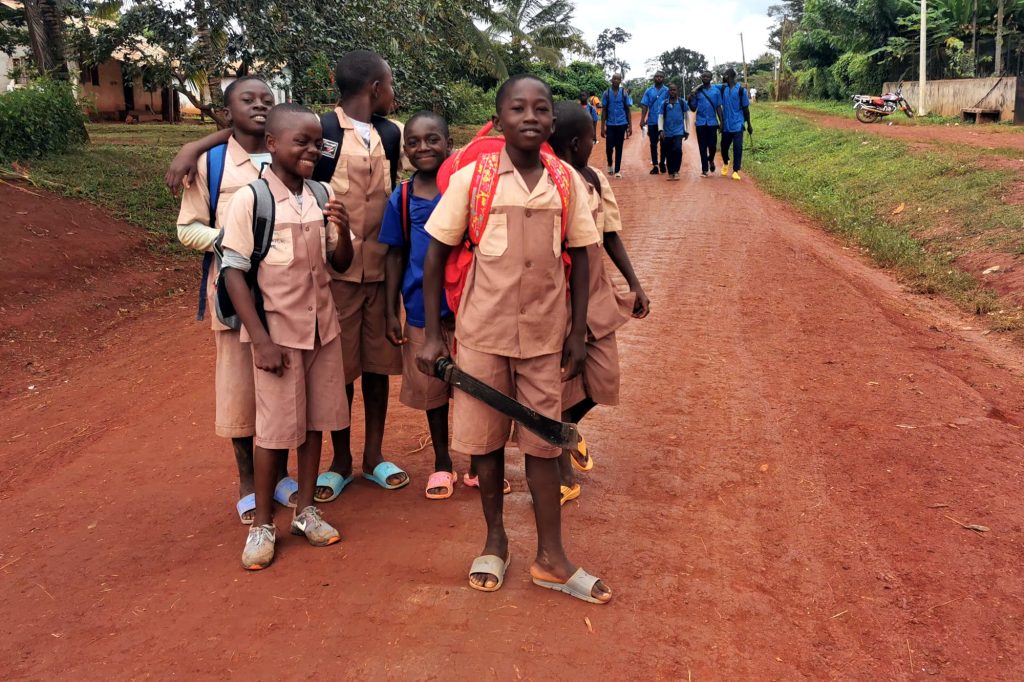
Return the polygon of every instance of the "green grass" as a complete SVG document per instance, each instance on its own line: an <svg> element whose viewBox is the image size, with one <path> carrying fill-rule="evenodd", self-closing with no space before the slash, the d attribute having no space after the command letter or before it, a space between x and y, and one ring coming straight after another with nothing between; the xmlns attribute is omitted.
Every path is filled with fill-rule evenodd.
<svg viewBox="0 0 1024 682"><path fill-rule="evenodd" d="M840 102L832 100L791 100L775 105L784 108L788 107L810 112L838 116L855 120L855 113L851 100L844 102ZM908 118L900 111L883 120L891 120L903 125L919 126L924 125L973 125L962 121L958 116L942 116L931 114L924 116ZM986 124L986 127L1013 130L1009 124ZM916 109L916 103L911 103Z"/></svg>
<svg viewBox="0 0 1024 682"><path fill-rule="evenodd" d="M1024 207L1004 204L1000 198L1011 190L1018 179L1008 172L977 166L975 150L955 148L912 153L905 143L872 135L822 128L803 118L768 108L754 109L757 134L752 169L762 187L774 195L793 203L825 224L830 229L866 249L878 264L895 271L918 292L945 294L970 312L992 316L994 326L1005 329L1024 329L1024 320L1016 307L1000 300L993 291L956 265L958 257L980 252L1014 254L1024 252L1024 237L1019 226L1024 223Z"/></svg>

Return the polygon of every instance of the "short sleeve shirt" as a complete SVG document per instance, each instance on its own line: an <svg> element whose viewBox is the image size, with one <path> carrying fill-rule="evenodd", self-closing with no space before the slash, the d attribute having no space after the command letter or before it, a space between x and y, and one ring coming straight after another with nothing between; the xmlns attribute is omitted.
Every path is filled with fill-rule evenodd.
<svg viewBox="0 0 1024 682"><path fill-rule="evenodd" d="M410 186L409 228L410 235L409 258L404 270L401 291L407 322L414 327L425 328L425 317L423 297L423 270L426 254L431 238L424 229L427 221L440 200L440 196L430 200L415 196ZM394 191L386 207L379 238L381 243L390 246L405 247L406 242L402 222L401 191ZM442 292L441 309L442 317L452 315Z"/></svg>
<svg viewBox="0 0 1024 682"><path fill-rule="evenodd" d="M735 133L743 130L745 122L743 108L749 107L749 99L746 89L737 83L731 87L723 83L720 87L720 95L722 100L723 114L723 132Z"/></svg>
<svg viewBox="0 0 1024 682"><path fill-rule="evenodd" d="M664 120L664 132L667 137L681 137L686 131L686 124L687 108L683 100L678 98L674 104L670 101L666 101L663 108Z"/></svg>
<svg viewBox="0 0 1024 682"><path fill-rule="evenodd" d="M622 227L619 208L611 185L603 173L592 168L598 178L601 189L600 194L588 185L590 204L598 229L601 234L602 243L588 248L588 261L590 270L589 285L590 296L587 319L588 333L591 338L600 339L617 330L631 318L635 295L616 286L611 279L603 243L605 234L621 231Z"/></svg>
<svg viewBox="0 0 1024 682"><path fill-rule="evenodd" d="M668 87L663 85L660 89L653 86L648 87L641 100L641 105L648 107L649 111L647 121L648 125L657 125L662 105L668 98Z"/></svg>
<svg viewBox="0 0 1024 682"><path fill-rule="evenodd" d="M502 150L492 206L480 244L476 247L456 319L456 337L459 343L477 351L524 359L560 352L564 344L568 320L565 274L561 257L562 204L557 188L546 170L531 192L506 153ZM470 215L470 190L476 164L460 170L452 176L448 187L426 225L426 232L442 243L453 246L463 242ZM599 242L599 236L588 202L588 191L578 174L570 171L572 182L567 212L566 243L569 248L585 247Z"/></svg>
<svg viewBox="0 0 1024 682"><path fill-rule="evenodd" d="M605 112L606 120L607 125L619 126L628 124L628 120L626 110L627 106L632 106L632 100L623 88L620 87L617 93L610 89L606 90L602 98L602 107Z"/></svg>
<svg viewBox="0 0 1024 682"><path fill-rule="evenodd" d="M720 90L718 87L710 86L691 95L695 106L695 125L700 126L718 126L717 109L722 104Z"/></svg>
<svg viewBox="0 0 1024 682"><path fill-rule="evenodd" d="M275 203L273 234L269 251L259 265L257 283L263 298L269 335L275 344L301 350L313 349L318 335L322 346L331 341L341 332L330 288L330 276L326 269L327 253L335 247L338 237L334 224L325 227L323 214L309 188L303 185L301 204L269 168L264 174ZM254 198L252 189L246 186L232 197L225 220L223 246L248 259L255 249L252 223ZM241 339L244 343L252 339L243 327ZM329 196L333 197L333 191L328 187Z"/></svg>

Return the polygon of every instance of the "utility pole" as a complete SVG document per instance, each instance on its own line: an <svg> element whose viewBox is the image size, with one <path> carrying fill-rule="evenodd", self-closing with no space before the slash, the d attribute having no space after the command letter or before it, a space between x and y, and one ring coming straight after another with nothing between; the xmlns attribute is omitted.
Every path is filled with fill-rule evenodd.
<svg viewBox="0 0 1024 682"><path fill-rule="evenodd" d="M741 43L741 52L743 63L743 79L745 88L750 86L747 84L747 80L748 72L747 63L745 57L745 52L743 36L742 32L739 34Z"/></svg>
<svg viewBox="0 0 1024 682"><path fill-rule="evenodd" d="M926 86L926 54L927 50L926 27L926 22L927 0L921 0L920 5L920 35L919 58L919 71L918 100L917 115L924 115L927 113L925 92Z"/></svg>
<svg viewBox="0 0 1024 682"><path fill-rule="evenodd" d="M997 29L995 41L995 56L994 65L995 71L994 76L1001 76L1003 72L1003 56L1002 51L1003 35L1004 13L1005 0L998 0L997 9Z"/></svg>

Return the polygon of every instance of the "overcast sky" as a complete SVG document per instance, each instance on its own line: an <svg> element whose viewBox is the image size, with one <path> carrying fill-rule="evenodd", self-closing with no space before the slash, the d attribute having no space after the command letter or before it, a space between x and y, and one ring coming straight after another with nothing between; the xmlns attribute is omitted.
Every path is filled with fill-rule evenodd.
<svg viewBox="0 0 1024 682"><path fill-rule="evenodd" d="M685 47L703 53L710 64L741 60L740 34L742 31L748 62L767 51L768 35L772 21L767 15L767 7L777 0L641 0L633 2L621 0L576 0L575 25L583 31L586 40L591 46L604 28L621 27L632 34L632 40L619 48L619 56L631 64L628 78L647 74L646 60L677 47Z"/></svg>

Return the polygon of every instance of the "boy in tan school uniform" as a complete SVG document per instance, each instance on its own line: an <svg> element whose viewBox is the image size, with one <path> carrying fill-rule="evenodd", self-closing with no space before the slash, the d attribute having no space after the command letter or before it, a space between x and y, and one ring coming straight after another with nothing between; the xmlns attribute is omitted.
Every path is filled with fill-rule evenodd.
<svg viewBox="0 0 1024 682"><path fill-rule="evenodd" d="M309 110L298 105L280 105L271 111L267 124L267 139L274 163L262 174L274 202L272 241L255 277L266 315L261 319L243 273L250 271L254 247L253 214L256 194L250 186L238 191L232 201L224 224L223 252L224 284L242 323L241 342L251 343L255 370L256 413L255 462L256 515L241 559L245 569L263 569L273 561L276 536L272 513L273 472L291 448L297 448L298 472L297 512L291 523L291 533L305 536L316 547L339 542L339 532L324 521L313 502L323 432L349 427L348 406L338 398L344 386L339 323L330 290L327 260L344 269L352 253L343 207L331 197L323 211L303 179L311 174L322 142L319 119Z"/></svg>
<svg viewBox="0 0 1024 682"><path fill-rule="evenodd" d="M544 160L539 150L554 128L553 103L550 88L536 76L516 76L501 86L496 97L497 127L507 142L497 161L497 181L485 229L473 257L456 317L457 364L464 370L546 416L557 419L561 414L561 381L578 374L584 361L587 300L587 247L599 240L586 200L586 189L579 177L556 159ZM455 392L452 450L474 456L488 532L483 553L470 568L470 586L483 592L500 589L510 559L502 515L504 448L510 434L511 420L460 391ZM526 474L533 498L538 536L538 552L530 571L535 584L596 603L607 603L612 594L597 578L571 564L562 545L557 461L562 451L525 430L519 430L519 445L526 457ZM456 172L425 228L432 238L424 269L424 305L426 309L426 341L416 360L420 370L431 374L437 358L447 354L442 337L440 314L441 272L452 247L464 241L471 213L474 164ZM569 333L561 226L564 209L566 216L565 245L572 261L571 291L572 321ZM550 173L557 172L570 187L567 207Z"/></svg>
<svg viewBox="0 0 1024 682"><path fill-rule="evenodd" d="M389 376L402 374L401 349L388 342L385 279L385 263L388 246L379 242L379 235L386 204L392 190L391 166L378 126L398 126L380 118L390 113L394 103L393 77L388 63L375 53L359 49L344 55L336 66L336 83L340 93L339 105L334 110L342 134L340 148L325 148L325 154L335 154L337 162L329 178L314 174L315 179L329 182L336 196L348 211L353 244L353 262L345 272L331 271L331 287L342 329L342 353L345 365L346 389L350 406L354 396L354 381L361 377L365 419L365 438L362 467L364 477L387 489L403 488L409 481L408 475L396 465L384 459L382 447L388 400ZM332 434L334 458L329 470L319 477L316 499L321 502L333 500L354 477L349 429Z"/></svg>
<svg viewBox="0 0 1024 682"><path fill-rule="evenodd" d="M215 220L211 219L211 180L208 176L208 152L199 157L197 179L184 191L177 223L178 238L183 245L204 252L212 251L226 217L231 197L239 189L259 177L259 167L271 160L265 146L265 122L267 114L274 103L273 93L262 79L251 76L235 80L225 90L224 103L232 131L223 153L222 173L219 178ZM239 342L239 332L222 324L213 313L212 301L218 269L214 258L207 282L206 307L214 334L216 353L215 378L215 432L217 436L231 439L239 475L239 499L235 507L243 524L251 524L255 507L252 464L256 409L250 345ZM288 504L293 482L283 469L280 474L283 502Z"/></svg>

